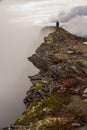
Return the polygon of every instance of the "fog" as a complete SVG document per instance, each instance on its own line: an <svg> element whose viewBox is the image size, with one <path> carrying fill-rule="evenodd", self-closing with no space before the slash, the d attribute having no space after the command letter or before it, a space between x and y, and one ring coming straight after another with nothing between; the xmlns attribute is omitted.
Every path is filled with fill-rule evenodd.
<svg viewBox="0 0 87 130"><path fill-rule="evenodd" d="M87 27L86 29L87 23L87 4L83 5L85 6L77 6L72 8L68 11L63 11L58 14L58 19L59 17L60 22L62 22L63 27L70 32L74 34L76 34L82 36L87 36ZM56 18L52 19L55 20L55 19Z"/></svg>
<svg viewBox="0 0 87 130"><path fill-rule="evenodd" d="M78 16L70 20L67 24L63 26L63 28L74 34L81 36L87 36L87 27L86 29L87 23L87 16Z"/></svg>
<svg viewBox="0 0 87 130"><path fill-rule="evenodd" d="M10 124L18 118L22 113L25 109L25 107L23 103L23 99L25 96L26 91L28 90L31 84L28 78L26 78L30 75L32 75L38 72L38 71L32 64L28 62L27 57L28 57L33 54L38 44L35 45L36 42L38 37L39 37L40 28L35 26L31 27L27 25L26 26L22 24L22 25L17 24L19 23L11 23L13 24L5 23L1 23L0 26L0 127L4 127Z"/></svg>

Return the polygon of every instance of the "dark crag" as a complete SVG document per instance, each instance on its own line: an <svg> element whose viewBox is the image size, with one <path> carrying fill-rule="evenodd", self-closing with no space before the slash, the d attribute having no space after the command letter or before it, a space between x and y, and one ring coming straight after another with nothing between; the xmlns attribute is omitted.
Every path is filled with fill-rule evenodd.
<svg viewBox="0 0 87 130"><path fill-rule="evenodd" d="M24 98L24 102L25 104L27 109L23 116L15 122L15 125L16 129L21 129L21 128L25 129L34 130L70 130L83 126L87 123L87 45L86 45L82 43L86 40L83 38L81 38L71 34L63 29L58 27L55 32L51 33L46 37L45 36L44 41L36 51L36 54L35 54L28 58L40 71L37 75L31 76L29 77L32 83L32 85L30 89L27 93L25 100Z"/></svg>

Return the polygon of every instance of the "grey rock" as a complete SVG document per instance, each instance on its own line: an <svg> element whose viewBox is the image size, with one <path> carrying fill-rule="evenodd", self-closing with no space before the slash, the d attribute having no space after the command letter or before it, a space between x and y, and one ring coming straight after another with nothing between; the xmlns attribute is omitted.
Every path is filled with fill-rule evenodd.
<svg viewBox="0 0 87 130"><path fill-rule="evenodd" d="M86 94L87 94L87 88L86 88L83 93Z"/></svg>
<svg viewBox="0 0 87 130"><path fill-rule="evenodd" d="M72 126L75 127L80 127L82 125L79 123L72 123Z"/></svg>
<svg viewBox="0 0 87 130"><path fill-rule="evenodd" d="M33 57L29 57L28 60L32 62L36 67L42 71L47 71L49 66L48 67L48 62L45 60L41 58L35 54L33 55L31 56Z"/></svg>
<svg viewBox="0 0 87 130"><path fill-rule="evenodd" d="M75 52L72 50L68 50L67 54L68 53L69 54L73 54Z"/></svg>
<svg viewBox="0 0 87 130"><path fill-rule="evenodd" d="M82 98L85 99L87 98L87 88L83 91Z"/></svg>
<svg viewBox="0 0 87 130"><path fill-rule="evenodd" d="M86 103L87 103L87 99L82 100Z"/></svg>

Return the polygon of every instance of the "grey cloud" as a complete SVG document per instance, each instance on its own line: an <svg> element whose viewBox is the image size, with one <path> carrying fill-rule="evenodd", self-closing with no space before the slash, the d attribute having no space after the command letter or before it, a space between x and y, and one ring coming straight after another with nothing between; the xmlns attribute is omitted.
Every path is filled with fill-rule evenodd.
<svg viewBox="0 0 87 130"><path fill-rule="evenodd" d="M87 6L78 6L73 8L67 13L64 11L60 12L60 14L58 16L59 21L61 22L61 26L67 30L71 33L78 35L83 36L87 35L87 27L86 29L87 23ZM55 21L56 19L57 18L53 18L52 21Z"/></svg>
<svg viewBox="0 0 87 130"><path fill-rule="evenodd" d="M71 33L81 36L86 36L87 34L87 27L86 29L87 25L87 17L82 16L78 16L72 19L67 23L64 25L63 23L62 27L69 31Z"/></svg>
<svg viewBox="0 0 87 130"><path fill-rule="evenodd" d="M87 6L80 6L72 8L68 14L64 13L66 12L61 12L58 16L61 22L67 22L72 19L78 16L87 16Z"/></svg>

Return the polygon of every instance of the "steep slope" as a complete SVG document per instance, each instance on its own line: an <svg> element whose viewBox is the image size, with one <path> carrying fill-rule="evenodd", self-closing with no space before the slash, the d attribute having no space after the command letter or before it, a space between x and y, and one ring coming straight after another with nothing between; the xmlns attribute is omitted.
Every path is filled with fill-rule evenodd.
<svg viewBox="0 0 87 130"><path fill-rule="evenodd" d="M83 126L87 123L87 45L83 44L84 41L85 43L85 39L73 35L61 28L57 28L55 32L51 33L46 37L45 36L44 41L36 51L36 53L27 59L30 61L40 70L39 74L32 76L29 77L32 83L32 85L29 91L27 91L27 94L24 100L25 106L26 104L26 109L27 109L23 116L15 122L14 129L18 129L39 130L70 130Z"/></svg>

